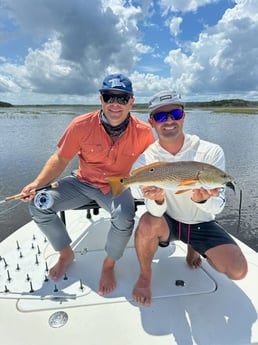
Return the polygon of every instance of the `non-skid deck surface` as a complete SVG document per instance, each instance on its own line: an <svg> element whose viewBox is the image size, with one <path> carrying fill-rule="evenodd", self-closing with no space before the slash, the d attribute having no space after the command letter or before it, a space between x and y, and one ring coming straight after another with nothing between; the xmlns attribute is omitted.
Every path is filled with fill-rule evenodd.
<svg viewBox="0 0 258 345"><path fill-rule="evenodd" d="M75 262L69 266L65 276L56 282L49 280L45 281L47 276L46 267L51 267L59 257L54 253L45 258L45 250L47 245L44 241L43 236L39 235L35 238L18 244L19 250L14 242L13 250L0 259L0 298L18 298L17 306L19 310L24 311L41 310L62 307L86 306L109 303L132 301L132 290L139 273L139 267L135 249L130 242L122 258L116 263L116 270L117 288L111 293L105 296L98 296L98 285L102 264L106 254L103 248L109 224L108 220L102 219L91 224L86 232L77 237L73 244L76 257ZM184 295L206 294L215 291L216 285L212 278L202 269L190 269L185 262L185 251L178 245L172 244L166 248L159 248L153 260L153 272L152 287L153 299Z"/></svg>
<svg viewBox="0 0 258 345"><path fill-rule="evenodd" d="M0 298L8 298L41 299L57 297L75 298L89 293L90 289L84 285L82 281L78 280L77 276L70 276L69 278L66 276L57 283L48 278L48 272L49 262L44 257L44 253L47 243L41 234L36 237L21 243L14 243L13 248L15 248L6 255L0 257Z"/></svg>
<svg viewBox="0 0 258 345"><path fill-rule="evenodd" d="M117 288L111 294L104 296L99 296L97 293L101 267L106 254L103 250L89 251L84 254L76 254L76 261L68 268L66 284L71 280L71 286L68 286L62 290L63 279L56 283L60 292L59 296L64 298L54 300L49 299L41 300L45 288L46 290L45 295L49 297L50 293L45 284L40 290L39 299L27 299L23 298L18 301L18 308L22 311L56 308L58 303L61 307L83 306L119 302L132 301L132 297L131 293L139 272L138 269L138 264L134 248L127 248L123 257L116 265ZM193 270L187 267L184 256L177 256L183 254L179 246L173 254L173 247L169 247L165 249L159 249L153 261L153 285L152 283L153 298L162 298L171 296L200 294L213 292L216 288L216 284L206 273L203 269ZM83 281L84 293L79 288L81 284L79 280ZM57 298L57 293L53 293L52 296ZM51 262L55 256L49 258ZM184 281L184 286L180 285ZM37 292L35 291L34 298Z"/></svg>

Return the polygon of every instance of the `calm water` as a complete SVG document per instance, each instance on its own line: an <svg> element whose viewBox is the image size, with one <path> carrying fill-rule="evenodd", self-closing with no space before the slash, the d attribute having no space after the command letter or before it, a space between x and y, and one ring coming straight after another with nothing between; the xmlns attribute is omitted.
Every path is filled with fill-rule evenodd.
<svg viewBox="0 0 258 345"><path fill-rule="evenodd" d="M223 212L217 218L228 231L258 251L258 183L257 179L258 165L258 115L232 114L222 113L218 114L207 111L192 110L187 112L187 117L185 123L185 132L194 133L207 140L220 144L225 150L227 171L236 178L238 188L235 194L230 190L227 191L227 204ZM56 143L70 121L76 116L89 110L81 106L69 107L49 107L0 108L0 126L1 130L0 145L0 200L8 196L18 193L24 185L32 181L48 158L56 149ZM0 204L0 241L30 220L26 204L18 201ZM65 172L69 173L76 165L75 159ZM147 121L147 114L137 114L143 120Z"/></svg>

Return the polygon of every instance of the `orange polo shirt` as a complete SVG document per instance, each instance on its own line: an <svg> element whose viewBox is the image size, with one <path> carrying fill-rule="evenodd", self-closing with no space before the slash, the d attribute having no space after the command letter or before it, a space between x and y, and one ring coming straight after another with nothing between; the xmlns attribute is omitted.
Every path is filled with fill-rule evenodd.
<svg viewBox="0 0 258 345"><path fill-rule="evenodd" d="M70 160L78 153L79 159L79 167L77 173L78 178L83 182L92 184L100 188L104 194L110 192L110 187L105 178L111 176L128 176L131 169L132 165L141 153L155 140L151 127L146 123L131 115L131 117L127 128L123 135L113 144L112 140L105 130L100 121L100 110L94 112L78 116L70 123L58 144L59 149L58 153L60 156Z"/></svg>

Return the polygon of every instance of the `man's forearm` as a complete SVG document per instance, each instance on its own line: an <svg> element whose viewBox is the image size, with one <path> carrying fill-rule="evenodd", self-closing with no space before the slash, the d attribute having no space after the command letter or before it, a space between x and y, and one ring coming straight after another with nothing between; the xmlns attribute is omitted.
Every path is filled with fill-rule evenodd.
<svg viewBox="0 0 258 345"><path fill-rule="evenodd" d="M56 153L49 158L49 159L39 174L34 181L37 185L41 186L49 183L61 175L61 174L65 169L69 162L69 160L67 160L61 157Z"/></svg>

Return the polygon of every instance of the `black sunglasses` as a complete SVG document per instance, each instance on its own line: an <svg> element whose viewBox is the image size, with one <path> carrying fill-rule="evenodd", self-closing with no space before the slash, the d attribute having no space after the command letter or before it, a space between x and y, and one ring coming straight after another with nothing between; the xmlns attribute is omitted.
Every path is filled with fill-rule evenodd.
<svg viewBox="0 0 258 345"><path fill-rule="evenodd" d="M103 94L102 95L103 99L105 103L114 103L115 101L119 104L122 105L127 105L131 97L132 96L123 94L119 95L105 93Z"/></svg>
<svg viewBox="0 0 258 345"><path fill-rule="evenodd" d="M167 121L169 116L170 116L172 120L178 120L182 119L182 118L184 114L184 110L179 108L180 109L174 109L168 112L159 112L152 115L150 116L158 123L162 123Z"/></svg>

